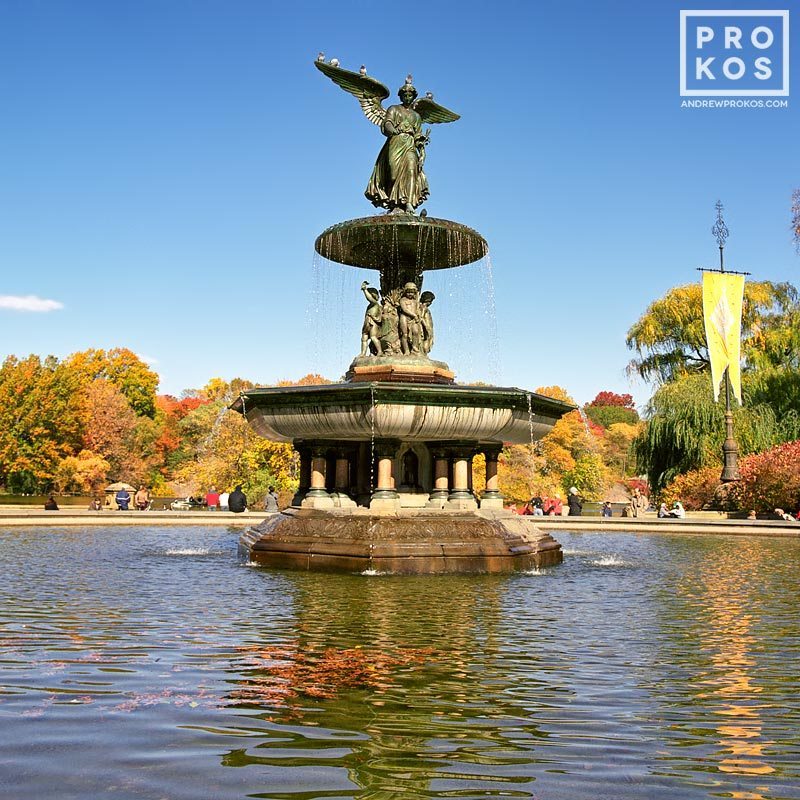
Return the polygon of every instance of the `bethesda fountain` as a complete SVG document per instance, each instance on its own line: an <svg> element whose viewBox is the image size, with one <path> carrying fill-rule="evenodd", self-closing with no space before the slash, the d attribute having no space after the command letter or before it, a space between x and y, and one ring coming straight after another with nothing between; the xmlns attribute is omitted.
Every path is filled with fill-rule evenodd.
<svg viewBox="0 0 800 800"><path fill-rule="evenodd" d="M435 102L431 93L419 98L410 74L399 91L400 104L383 107L390 90L366 73L347 70L320 54L315 67L358 100L367 118L386 136L364 194L382 214L338 223L319 234L314 249L328 261L378 271L377 287L364 280L361 287L366 304L359 351L341 384L253 389L243 393L233 405L259 434L274 441L291 443L299 456L299 489L290 507L243 533L239 549L252 561L273 566L354 571L374 570L393 573L504 572L559 563L562 557L560 545L531 522L504 509L498 482L498 459L504 443L530 443L542 437L572 405L516 388L458 384L447 363L430 358L434 343L433 292L422 290L425 271L458 268L487 256L489 246L478 232L457 222L431 217L418 209L430 195L423 167L430 134L421 124L454 122L460 116ZM473 488L473 457L480 452L485 457L485 488L479 498Z"/></svg>

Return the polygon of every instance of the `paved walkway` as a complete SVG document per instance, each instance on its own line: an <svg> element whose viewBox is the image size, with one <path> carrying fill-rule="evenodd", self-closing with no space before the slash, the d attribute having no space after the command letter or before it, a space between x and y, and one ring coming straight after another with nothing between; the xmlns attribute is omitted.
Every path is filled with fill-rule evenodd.
<svg viewBox="0 0 800 800"><path fill-rule="evenodd" d="M266 511L249 511L245 513L197 511L96 511L70 508L66 506L57 511L45 511L40 508L0 506L0 527L23 526L45 526L52 527L75 526L166 526L174 525L187 526L225 526L244 527L258 523L266 517Z"/></svg>
<svg viewBox="0 0 800 800"><path fill-rule="evenodd" d="M696 514L689 513L685 519L660 519L654 514L647 514L642 517L634 518L610 517L528 517L540 528L547 531L557 539L557 530L583 531L590 532L627 531L639 533L718 534L752 536L768 536L800 538L800 522L791 522L779 520L763 520L729 519L725 514L714 512L700 512Z"/></svg>
<svg viewBox="0 0 800 800"><path fill-rule="evenodd" d="M761 520L729 519L723 514L715 512L690 512L686 519L659 519L651 513L639 518L604 518L596 516L578 517L520 517L557 537L557 530L591 532L625 531L639 533L716 534L800 538L800 522L789 522L777 520ZM243 527L256 524L268 515L262 511L249 511L244 513L197 511L155 511L139 512L101 511L97 512L65 507L56 512L19 506L0 506L0 527L35 526L61 527L100 526L212 526Z"/></svg>

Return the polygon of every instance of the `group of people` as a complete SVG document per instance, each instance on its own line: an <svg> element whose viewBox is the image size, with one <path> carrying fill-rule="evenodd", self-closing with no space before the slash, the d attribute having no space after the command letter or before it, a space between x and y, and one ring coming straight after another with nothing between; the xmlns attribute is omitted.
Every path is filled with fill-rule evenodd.
<svg viewBox="0 0 800 800"><path fill-rule="evenodd" d="M530 499L517 513L521 515L544 516L563 516L563 503L559 496L551 497L543 497L537 496ZM578 492L577 488L573 486L569 490L567 502L568 512L568 516L581 516L583 507L583 502Z"/></svg>
<svg viewBox="0 0 800 800"><path fill-rule="evenodd" d="M232 492L224 491L220 494L213 485L206 494L205 499L205 504L208 510L213 511L229 511L235 513L241 513L247 510L248 502L246 496L242 490L242 484L237 484Z"/></svg>
<svg viewBox="0 0 800 800"><path fill-rule="evenodd" d="M666 503L661 503L657 514L658 518L677 518L681 519L685 518L686 514L683 504L679 501L674 501L671 508L668 508Z"/></svg>
<svg viewBox="0 0 800 800"><path fill-rule="evenodd" d="M150 509L152 501L149 490L146 486L141 485L133 497L134 508L139 511L145 511ZM118 510L125 511L129 510L131 499L130 493L124 485L116 493L114 497ZM99 498L95 498L89 506L89 510L100 510L99 507L95 507L99 502ZM108 502L109 507L111 502Z"/></svg>
<svg viewBox="0 0 800 800"><path fill-rule="evenodd" d="M214 510L229 511L235 513L242 513L248 509L248 503L247 498L242 489L242 485L238 484L231 493L225 492L220 493L212 485L205 497L205 504L208 510ZM269 486L263 505L264 510L268 512L279 512L279 497L274 486Z"/></svg>

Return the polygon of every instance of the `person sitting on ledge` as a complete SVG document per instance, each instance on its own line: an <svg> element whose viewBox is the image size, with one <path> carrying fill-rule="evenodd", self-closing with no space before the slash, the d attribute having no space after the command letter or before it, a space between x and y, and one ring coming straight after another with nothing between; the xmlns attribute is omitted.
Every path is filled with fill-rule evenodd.
<svg viewBox="0 0 800 800"><path fill-rule="evenodd" d="M242 485L236 485L235 490L229 494L228 506L230 511L236 513L241 513L247 511L247 499L242 490Z"/></svg>
<svg viewBox="0 0 800 800"><path fill-rule="evenodd" d="M140 511L148 510L150 505L150 497L148 489L144 486L140 486L134 497L135 508Z"/></svg>
<svg viewBox="0 0 800 800"><path fill-rule="evenodd" d="M747 519L750 520L755 520L757 519L757 515L755 510L753 508L748 514Z"/></svg>
<svg viewBox="0 0 800 800"><path fill-rule="evenodd" d="M781 508L774 508L774 518L780 520L789 521L791 522L796 521L794 517L787 513Z"/></svg>
<svg viewBox="0 0 800 800"><path fill-rule="evenodd" d="M56 501L52 495L50 495L44 504L44 510L51 511L58 511L59 509Z"/></svg>
<svg viewBox="0 0 800 800"><path fill-rule="evenodd" d="M269 486L267 494L265 498L264 509L268 512L279 512L279 507L278 502L279 498L273 486Z"/></svg>
<svg viewBox="0 0 800 800"><path fill-rule="evenodd" d="M601 512L602 517L609 518L613 516L613 510L611 505L609 501L604 501L604 503Z"/></svg>
<svg viewBox="0 0 800 800"><path fill-rule="evenodd" d="M685 509L680 501L675 501L673 504L673 508L669 512L669 516L673 518L685 518Z"/></svg>
<svg viewBox="0 0 800 800"><path fill-rule="evenodd" d="M96 497L91 500L87 510L94 511L102 511L102 504L99 498Z"/></svg>
<svg viewBox="0 0 800 800"><path fill-rule="evenodd" d="M657 513L658 518L666 518L670 516L666 503L662 502L659 507L658 514Z"/></svg>

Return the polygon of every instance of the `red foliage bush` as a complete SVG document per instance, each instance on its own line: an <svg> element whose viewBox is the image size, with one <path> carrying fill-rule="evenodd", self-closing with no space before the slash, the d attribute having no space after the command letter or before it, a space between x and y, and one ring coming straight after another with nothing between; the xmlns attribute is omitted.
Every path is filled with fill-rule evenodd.
<svg viewBox="0 0 800 800"><path fill-rule="evenodd" d="M730 494L731 499L738 508L744 510L754 509L760 512L771 511L776 508L781 508L787 511L796 511L800 505L800 440L777 446L761 453L748 456L742 459L739 465L741 480L734 485Z"/></svg>
<svg viewBox="0 0 800 800"><path fill-rule="evenodd" d="M589 405L594 406L618 406L631 409L634 407L633 398L631 394L619 394L609 391L601 391Z"/></svg>
<svg viewBox="0 0 800 800"><path fill-rule="evenodd" d="M648 496L650 492L649 487L647 482L638 478L632 478L625 482L628 489L631 493L634 489L639 489L639 491Z"/></svg>

